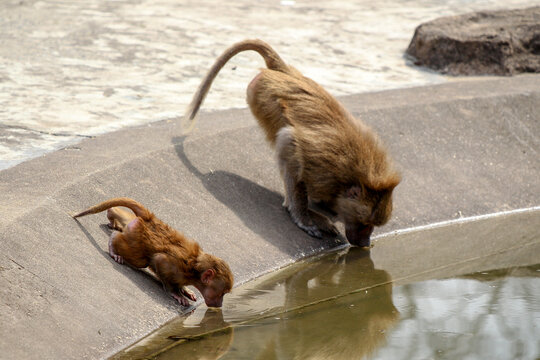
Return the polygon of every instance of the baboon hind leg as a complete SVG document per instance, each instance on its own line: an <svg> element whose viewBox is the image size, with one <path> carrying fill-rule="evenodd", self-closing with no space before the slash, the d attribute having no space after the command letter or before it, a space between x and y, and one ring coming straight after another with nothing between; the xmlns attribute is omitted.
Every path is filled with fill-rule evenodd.
<svg viewBox="0 0 540 360"><path fill-rule="evenodd" d="M117 231L113 231L109 240L109 254L115 261L121 264L125 264L126 263L134 267L141 268L148 267L149 263L140 244L134 244L132 239L124 233Z"/></svg>
<svg viewBox="0 0 540 360"><path fill-rule="evenodd" d="M109 221L108 227L114 230L121 231L126 227L129 222L137 216L133 212L123 209L119 207L114 207L107 210L107 217Z"/></svg>

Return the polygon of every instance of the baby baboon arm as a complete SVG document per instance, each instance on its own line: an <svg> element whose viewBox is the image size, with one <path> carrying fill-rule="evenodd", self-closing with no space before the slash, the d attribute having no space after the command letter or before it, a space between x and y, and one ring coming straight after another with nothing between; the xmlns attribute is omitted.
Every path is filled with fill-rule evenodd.
<svg viewBox="0 0 540 360"><path fill-rule="evenodd" d="M169 292L172 297L176 300L183 306L189 306L189 300L182 294L177 294L173 292Z"/></svg>
<svg viewBox="0 0 540 360"><path fill-rule="evenodd" d="M196 299L195 295L181 284L186 282L180 269L177 268L171 258L167 255L163 253L157 253L152 258L151 267L162 283L166 291L183 306L189 306L188 298L194 300Z"/></svg>
<svg viewBox="0 0 540 360"><path fill-rule="evenodd" d="M184 306L188 306L190 305L189 300L196 301L196 295L190 290L186 287L184 286L182 287L181 287L178 293L172 292L170 292L170 295L182 305Z"/></svg>
<svg viewBox="0 0 540 360"><path fill-rule="evenodd" d="M196 300L196 296L194 292L187 288L188 287L183 286L182 288L181 286L180 293L182 294L188 298L194 301Z"/></svg>

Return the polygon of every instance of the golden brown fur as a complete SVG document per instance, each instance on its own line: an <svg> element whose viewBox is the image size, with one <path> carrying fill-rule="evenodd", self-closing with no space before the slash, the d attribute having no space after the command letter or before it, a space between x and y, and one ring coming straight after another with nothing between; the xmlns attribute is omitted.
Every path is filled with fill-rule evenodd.
<svg viewBox="0 0 540 360"><path fill-rule="evenodd" d="M284 204L296 224L312 236L320 237L322 232L337 233L335 226L324 216L308 208L308 199L324 203L338 213L345 224L347 239L354 244L364 246L369 245L369 238L374 226L384 225L392 214L392 190L400 183L400 178L380 141L373 131L350 114L338 101L312 80L303 76L298 70L285 64L276 52L265 42L258 40L246 40L230 47L218 58L195 95L185 118L191 122L189 129L193 128L195 116L217 73L231 57L242 51L251 50L258 52L264 59L268 68L261 71L248 86L247 101L252 112L265 132L268 140L276 149L280 171L285 185L285 199Z"/></svg>
<svg viewBox="0 0 540 360"><path fill-rule="evenodd" d="M162 282L166 290L179 302L183 305L189 305L187 298L195 301L195 295L184 286L194 285L202 294L207 305L217 307L221 306L224 294L230 292L233 284L233 276L227 264L219 258L204 252L196 242L187 238L183 235L160 220L152 213L136 201L128 198L113 198L92 207L74 216L74 218L97 213L107 210L107 216L110 222L109 226L114 229L109 241L109 253L114 260L122 264L125 262L132 266L139 268L150 267ZM133 213L116 207L128 207Z"/></svg>

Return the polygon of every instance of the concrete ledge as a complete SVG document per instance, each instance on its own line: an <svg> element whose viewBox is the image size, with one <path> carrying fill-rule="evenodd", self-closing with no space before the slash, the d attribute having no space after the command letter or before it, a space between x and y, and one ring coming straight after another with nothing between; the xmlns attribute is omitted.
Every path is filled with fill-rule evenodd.
<svg viewBox="0 0 540 360"><path fill-rule="evenodd" d="M158 285L143 273L115 264L106 253L105 214L83 217L78 224L68 214L111 197L129 196L143 203L161 218L201 243L205 250L220 256L230 263L238 284L312 254L346 244L343 238L318 240L310 238L292 224L281 207L282 190L273 155L247 109L202 114L197 131L187 139L181 138L177 122L172 120L110 133L0 172L0 290L2 321L0 329L0 352L10 358L93 358L111 355L179 314L181 310ZM528 75L512 78L479 80L353 96L342 98L347 108L379 132L402 170L404 181L396 190L394 219L378 233L455 218L534 206L540 204L540 113L540 75Z"/></svg>

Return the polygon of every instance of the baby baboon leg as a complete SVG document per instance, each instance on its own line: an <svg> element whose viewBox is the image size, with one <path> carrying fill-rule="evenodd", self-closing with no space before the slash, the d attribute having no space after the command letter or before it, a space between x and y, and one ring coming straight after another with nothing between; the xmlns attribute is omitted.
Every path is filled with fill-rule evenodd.
<svg viewBox="0 0 540 360"><path fill-rule="evenodd" d="M121 264L125 264L125 263L138 268L144 268L148 266L148 259L144 256L144 252L141 246L143 244L134 243L130 236L114 230L110 237L109 244L109 254L115 261Z"/></svg>
<svg viewBox="0 0 540 360"><path fill-rule="evenodd" d="M119 255L115 251L113 243L118 243L122 241L124 241L122 232L117 231L113 231L110 236L108 246L109 254L116 262L120 264L124 264L124 259ZM108 225L112 227L112 222L111 220L111 224Z"/></svg>
<svg viewBox="0 0 540 360"><path fill-rule="evenodd" d="M109 221L108 227L114 230L123 231L124 228L130 221L136 217L136 216L133 212L122 209L118 207L114 207L107 210L107 217Z"/></svg>

